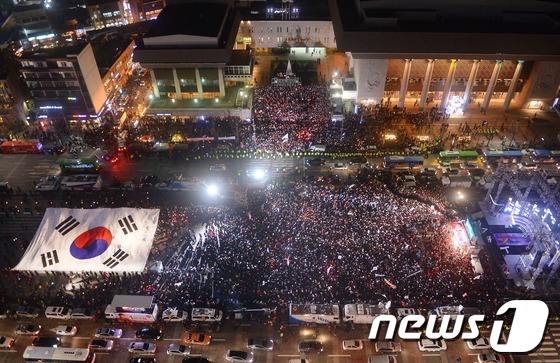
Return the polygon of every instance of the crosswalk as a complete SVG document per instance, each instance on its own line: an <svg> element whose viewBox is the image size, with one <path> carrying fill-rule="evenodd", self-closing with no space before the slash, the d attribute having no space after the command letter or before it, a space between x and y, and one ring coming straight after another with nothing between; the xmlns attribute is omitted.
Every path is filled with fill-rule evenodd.
<svg viewBox="0 0 560 363"><path fill-rule="evenodd" d="M251 159L247 160L247 167L249 172L256 170L260 170L267 171L272 174L274 173L286 171L291 171L295 164L294 157L278 157L275 158Z"/></svg>
<svg viewBox="0 0 560 363"><path fill-rule="evenodd" d="M541 345L534 351L529 354L530 361L536 363L560 363L560 322L552 322L554 323L549 323L547 332L544 337Z"/></svg>

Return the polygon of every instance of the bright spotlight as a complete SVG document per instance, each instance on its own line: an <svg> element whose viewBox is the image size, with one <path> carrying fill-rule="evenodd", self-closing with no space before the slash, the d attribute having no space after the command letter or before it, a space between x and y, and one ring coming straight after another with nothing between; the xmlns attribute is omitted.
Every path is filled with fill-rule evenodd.
<svg viewBox="0 0 560 363"><path fill-rule="evenodd" d="M210 196L216 196L218 193L218 189L216 185L210 185L207 187L207 191Z"/></svg>
<svg viewBox="0 0 560 363"><path fill-rule="evenodd" d="M258 180L262 180L265 176L265 172L263 170L259 169L257 170L255 170L253 174L254 178Z"/></svg>

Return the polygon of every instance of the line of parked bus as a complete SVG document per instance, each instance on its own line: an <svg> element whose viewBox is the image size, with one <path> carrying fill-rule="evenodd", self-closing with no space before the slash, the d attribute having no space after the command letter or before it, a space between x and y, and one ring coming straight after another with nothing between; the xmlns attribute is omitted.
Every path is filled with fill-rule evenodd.
<svg viewBox="0 0 560 363"><path fill-rule="evenodd" d="M377 304L356 303L344 305L341 312L340 306L335 304L297 304L291 303L289 306L289 319L290 323L338 324L342 322L349 322L359 324L371 324L377 316L390 314L391 302L381 302ZM446 315L450 315L453 320L459 315L472 315L481 314L479 309L471 307L464 307L460 305L452 306L440 306L428 313L440 317ZM413 308L399 308L396 312L399 319L407 315L422 314L420 310Z"/></svg>

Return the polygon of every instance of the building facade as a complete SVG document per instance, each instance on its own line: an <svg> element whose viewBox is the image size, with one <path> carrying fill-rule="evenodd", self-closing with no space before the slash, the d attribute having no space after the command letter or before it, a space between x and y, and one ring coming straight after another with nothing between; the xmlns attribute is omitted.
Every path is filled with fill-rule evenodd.
<svg viewBox="0 0 560 363"><path fill-rule="evenodd" d="M23 93L19 85L16 74L11 72L0 72L0 129L2 133L9 132L14 132L22 129L26 124L26 113L27 109L26 107Z"/></svg>
<svg viewBox="0 0 560 363"><path fill-rule="evenodd" d="M12 14L18 31L21 44L26 47L41 45L48 45L53 44L56 40L56 34L47 13L47 9L42 0L37 1L32 1L22 2L14 6Z"/></svg>
<svg viewBox="0 0 560 363"><path fill-rule="evenodd" d="M79 124L89 122L99 122L99 118L104 111L107 97L91 45L87 42L74 46L43 49L37 52L24 52L19 60L21 67L21 74L34 100L38 119L63 119L67 125Z"/></svg>
<svg viewBox="0 0 560 363"><path fill-rule="evenodd" d="M414 97L423 109L432 100L444 110L462 112L471 101L479 104L482 111L486 110L491 102L506 111L511 107L537 109L550 106L557 95L560 82L560 50L548 46L557 42L560 36L559 25L560 5L549 2L520 1L515 3L485 3L445 4L434 1L427 1L416 7L406 1L388 2L355 1L351 5L339 0L328 0L338 49L350 54L350 67L356 79L358 101L379 102L390 97L398 107L403 107L406 97Z"/></svg>
<svg viewBox="0 0 560 363"><path fill-rule="evenodd" d="M100 29L110 27L115 27L125 25L132 21L132 13L128 0L89 0L87 3L87 9L94 29Z"/></svg>
<svg viewBox="0 0 560 363"><path fill-rule="evenodd" d="M150 70L154 99L214 99L226 96L226 81L223 75L227 74L232 82L243 81L247 77L245 68L238 61L245 57L237 57L235 62L225 71L227 64L231 60L235 34L232 30L239 28L240 16L229 4L213 3L194 3L168 5L161 13L158 20L138 45L134 53L134 60Z"/></svg>

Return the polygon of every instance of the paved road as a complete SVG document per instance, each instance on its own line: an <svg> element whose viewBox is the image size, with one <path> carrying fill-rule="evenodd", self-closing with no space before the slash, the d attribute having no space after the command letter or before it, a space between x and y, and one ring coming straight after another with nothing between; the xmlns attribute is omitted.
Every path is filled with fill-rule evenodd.
<svg viewBox="0 0 560 363"><path fill-rule="evenodd" d="M271 352L255 352L255 363L287 362L290 358L298 358L297 345L301 340L312 339L317 332L317 339L324 344L324 352L318 355L312 354L306 357L314 363L347 363L366 362L368 356L375 354L374 342L368 341L367 336L369 327L357 325L355 330L340 328L336 330L335 335L324 326L315 327L289 326L289 331L281 339L278 331L269 325L245 321L237 327L227 322L222 332L209 332L207 327L201 331L212 335L212 342L209 346L199 347L193 345L192 354L209 358L213 362L225 362L225 352L229 349L246 350L246 340L251 337L262 337L275 339L275 350ZM448 341L448 350L443 352L420 352L415 341L402 341L403 352L398 354L398 362L409 363L455 363L457 357L461 357L463 363L476 361L476 354L487 351L474 352L468 349L464 341L460 340ZM68 322L43 318L39 318L35 321L43 326L41 335L51 336L55 335L49 330L60 324L73 323L80 329L74 338L62 337L63 346L76 347L86 347L98 327L102 326L103 322L73 321ZM130 356L126 349L128 344L135 340L134 331L141 325L131 326L122 324L116 325L124 330L123 338L117 341L113 352L98 354L98 363L127 362ZM180 343L184 337L185 329L181 323L169 323L164 326L164 338L157 342L156 359L160 362L181 362L180 358L166 356L167 345L174 343ZM548 343L557 339L559 327L555 325L549 334L540 350L529 356L530 362L557 363L553 354L558 354L558 345ZM33 337L18 336L13 350L0 353L0 363L21 362L21 355L26 346L30 345ZM343 339L359 339L364 341L364 349L360 351L342 351L342 343ZM14 336L13 330L19 321L10 319L0 322L0 335Z"/></svg>

